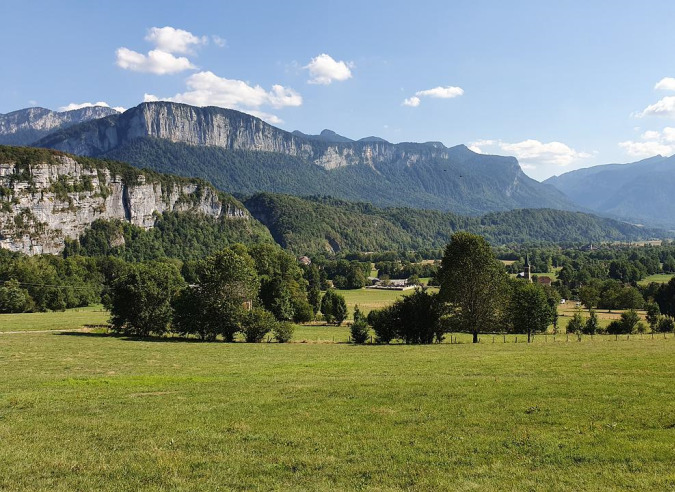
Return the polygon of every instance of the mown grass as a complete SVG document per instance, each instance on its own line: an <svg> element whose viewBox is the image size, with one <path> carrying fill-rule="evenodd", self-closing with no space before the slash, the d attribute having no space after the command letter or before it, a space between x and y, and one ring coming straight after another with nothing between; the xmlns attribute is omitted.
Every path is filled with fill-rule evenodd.
<svg viewBox="0 0 675 492"><path fill-rule="evenodd" d="M13 490L474 490L488 491L521 490L561 491L598 490L668 490L675 487L675 384L675 339L609 341L605 338L572 343L355 346L344 344L231 344L184 341L135 341L117 337L81 334L21 334L0 336L0 489Z"/></svg>
<svg viewBox="0 0 675 492"><path fill-rule="evenodd" d="M29 313L17 314L0 314L0 332L21 331L66 330L81 328L88 324L93 325L106 324L110 316L108 312L103 310L101 305L67 310L62 312Z"/></svg>
<svg viewBox="0 0 675 492"><path fill-rule="evenodd" d="M413 293L414 289L403 291L375 289L364 289L342 290L336 290L344 297L351 317L355 305L358 305L361 311L366 315L372 310L382 308L392 303L397 299L403 296ZM433 292L438 290L435 288L429 288Z"/></svg>
<svg viewBox="0 0 675 492"><path fill-rule="evenodd" d="M655 274L650 276L649 276L638 282L638 284L643 285L647 285L653 282L656 283L667 283L673 278L674 274Z"/></svg>

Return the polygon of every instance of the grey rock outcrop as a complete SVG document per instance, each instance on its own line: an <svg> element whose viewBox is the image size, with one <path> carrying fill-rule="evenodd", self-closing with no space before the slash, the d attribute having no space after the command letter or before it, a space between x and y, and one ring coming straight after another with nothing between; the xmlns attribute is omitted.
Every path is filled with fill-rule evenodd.
<svg viewBox="0 0 675 492"><path fill-rule="evenodd" d="M27 108L0 115L0 144L15 145L28 145L56 130L64 128L80 123L119 113L115 109L101 106L93 106L70 111L58 112L39 107Z"/></svg>
<svg viewBox="0 0 675 492"><path fill-rule="evenodd" d="M0 247L28 254L59 253L64 247L66 238L76 240L96 219L121 219L146 229L153 227L158 213L196 211L215 218L224 217L236 220L249 220L249 213L233 201L221 200L216 190L202 182L166 176L164 180L156 180L156 175L148 175L129 167L125 169L124 177L104 167L91 167L65 155L53 155L47 162L34 163L27 167L13 162L0 161Z"/></svg>

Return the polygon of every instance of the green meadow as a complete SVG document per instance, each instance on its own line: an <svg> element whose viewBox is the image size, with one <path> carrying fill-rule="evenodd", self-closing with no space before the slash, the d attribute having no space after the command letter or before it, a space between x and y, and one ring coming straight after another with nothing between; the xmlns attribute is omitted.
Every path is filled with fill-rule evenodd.
<svg viewBox="0 0 675 492"><path fill-rule="evenodd" d="M671 490L675 485L675 384L675 338L618 340L599 336L569 343L536 337L536 343L465 343L422 346L357 346L341 343L243 344L205 343L175 339L134 340L102 334L77 332L0 334L0 490L388 490L572 491L587 490Z"/></svg>

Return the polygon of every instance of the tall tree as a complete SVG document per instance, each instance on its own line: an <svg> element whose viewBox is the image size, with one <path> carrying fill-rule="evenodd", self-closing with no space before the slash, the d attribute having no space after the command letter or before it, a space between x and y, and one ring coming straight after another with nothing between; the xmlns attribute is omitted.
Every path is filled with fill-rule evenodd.
<svg viewBox="0 0 675 492"><path fill-rule="evenodd" d="M506 289L507 277L503 264L496 259L489 245L483 237L464 232L459 232L452 235L450 243L446 247L439 276L441 282L440 299L451 304L455 327L473 334L473 342L477 344L479 333L483 330L488 330L498 323L499 314L504 305Z"/></svg>
<svg viewBox="0 0 675 492"><path fill-rule="evenodd" d="M519 333L527 333L528 343L531 342L532 333L545 332L552 319L552 313L547 296L540 284L528 283L521 282L516 287L510 303L510 314L514 328Z"/></svg>

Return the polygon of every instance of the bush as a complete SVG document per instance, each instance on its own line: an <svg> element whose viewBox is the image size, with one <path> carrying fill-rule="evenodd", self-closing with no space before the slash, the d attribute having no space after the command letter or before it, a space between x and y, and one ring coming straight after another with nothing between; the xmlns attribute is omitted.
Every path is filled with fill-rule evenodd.
<svg viewBox="0 0 675 492"><path fill-rule="evenodd" d="M243 319L241 325L241 331L245 338L245 341L249 343L258 343L262 341L266 335L276 327L277 323L276 319L272 313L262 308L252 308Z"/></svg>
<svg viewBox="0 0 675 492"><path fill-rule="evenodd" d="M304 298L298 297L292 300L293 306L293 321L297 323L302 323L312 321L314 318L314 312L312 307L308 301Z"/></svg>
<svg viewBox="0 0 675 492"><path fill-rule="evenodd" d="M373 310L368 315L368 323L372 326L376 336L376 342L388 344L397 337L397 321L393 305L379 310Z"/></svg>
<svg viewBox="0 0 675 492"><path fill-rule="evenodd" d="M671 317L662 317L659 321L657 325L657 331L660 333L672 333L675 328L675 323Z"/></svg>
<svg viewBox="0 0 675 492"><path fill-rule="evenodd" d="M583 333L586 334L592 335L596 334L599 330L599 322L598 317L595 311L591 310L589 318L587 319L583 328Z"/></svg>
<svg viewBox="0 0 675 492"><path fill-rule="evenodd" d="M275 339L280 343L287 343L291 341L294 333L295 327L292 323L288 322L277 322L272 331Z"/></svg>
<svg viewBox="0 0 675 492"><path fill-rule="evenodd" d="M34 303L27 290L23 289L16 280L11 280L4 283L4 284L0 289L0 313L21 313L29 311L34 307Z"/></svg>
<svg viewBox="0 0 675 492"><path fill-rule="evenodd" d="M566 329L567 333L571 333L575 334L583 331L585 327L585 323L582 316L580 312L576 312L571 319L568 324Z"/></svg>
<svg viewBox="0 0 675 492"><path fill-rule="evenodd" d="M351 324L350 330L351 334L351 338L353 342L358 344L362 344L366 342L369 336L369 330L367 322L362 318L361 318Z"/></svg>
<svg viewBox="0 0 675 492"><path fill-rule="evenodd" d="M641 323L638 313L634 310L629 310L621 314L621 319L612 321L609 326L607 332L611 334L630 334L636 332L639 323ZM644 323L643 328L644 330Z"/></svg>

